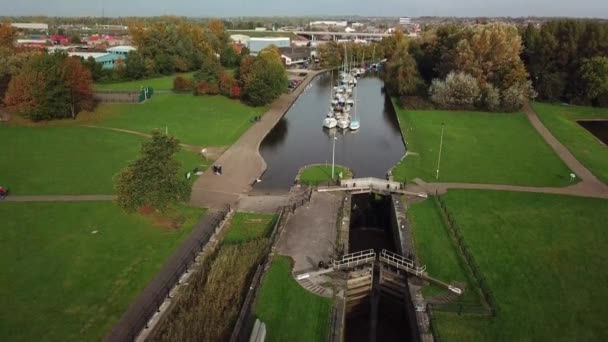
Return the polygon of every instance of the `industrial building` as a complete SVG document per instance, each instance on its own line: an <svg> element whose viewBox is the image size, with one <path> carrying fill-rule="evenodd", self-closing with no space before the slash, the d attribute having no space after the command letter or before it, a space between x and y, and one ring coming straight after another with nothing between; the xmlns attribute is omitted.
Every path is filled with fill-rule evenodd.
<svg viewBox="0 0 608 342"><path fill-rule="evenodd" d="M257 55L261 51L266 48L273 45L278 48L283 48L291 46L290 38L286 37L262 37L258 38L254 37L249 39L248 46L249 50L252 55Z"/></svg>
<svg viewBox="0 0 608 342"><path fill-rule="evenodd" d="M119 46L117 47L109 48L104 52L68 52L68 56L75 56L80 57L86 60L91 57L98 63L102 65L103 69L113 69L119 59L125 59L129 52L137 49L132 46Z"/></svg>
<svg viewBox="0 0 608 342"><path fill-rule="evenodd" d="M109 48L106 50L108 53L126 58L129 52L137 50L134 46L122 45L121 46L117 46Z"/></svg>
<svg viewBox="0 0 608 342"><path fill-rule="evenodd" d="M48 31L48 24L42 23L11 23L11 26L19 30L26 31L49 32Z"/></svg>

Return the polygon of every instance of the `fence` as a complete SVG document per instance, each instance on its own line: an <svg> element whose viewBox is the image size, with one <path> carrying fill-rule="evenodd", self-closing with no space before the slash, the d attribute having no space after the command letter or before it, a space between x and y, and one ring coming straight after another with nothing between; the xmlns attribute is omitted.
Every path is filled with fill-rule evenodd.
<svg viewBox="0 0 608 342"><path fill-rule="evenodd" d="M222 210L210 213L199 222L177 251L172 255L155 277L132 303L120 320L105 337L103 341L133 341L143 329L147 327L148 322L159 309L161 305L169 296L170 292L182 276L195 261L196 257L209 240L217 227L226 217L231 208L227 207Z"/></svg>
<svg viewBox="0 0 608 342"><path fill-rule="evenodd" d="M439 332L433 310L433 306L429 304L427 304L426 311L428 313L429 321L429 327L433 337L434 342L441 342L441 336Z"/></svg>
<svg viewBox="0 0 608 342"><path fill-rule="evenodd" d="M96 101L104 103L137 103L142 102L147 99L149 99L153 96L154 92L153 88L148 87L138 91L133 91L125 90L127 91L115 90L95 91L93 96Z"/></svg>
<svg viewBox="0 0 608 342"><path fill-rule="evenodd" d="M434 308L438 310L471 314L479 314L480 308L484 308L485 315L496 316L498 312L498 307L492 291L489 287L486 278L482 273L472 253L466 243L459 227L453 216L440 195L436 193L435 199L442 212L442 214L446 222L453 239L456 243L458 252L465 264L465 268L476 283L480 290L482 299L486 306L466 305L462 305L459 307L454 307L450 305L433 305Z"/></svg>

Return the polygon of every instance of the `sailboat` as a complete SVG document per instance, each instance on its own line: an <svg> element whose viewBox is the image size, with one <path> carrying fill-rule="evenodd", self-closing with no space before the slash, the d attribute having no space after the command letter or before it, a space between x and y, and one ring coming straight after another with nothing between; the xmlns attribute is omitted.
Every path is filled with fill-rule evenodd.
<svg viewBox="0 0 608 342"><path fill-rule="evenodd" d="M355 90L354 112L354 119L352 120L351 121L349 126L350 130L354 131L359 129L360 128L360 124L357 118L357 106L358 108L357 99L357 93Z"/></svg>
<svg viewBox="0 0 608 342"><path fill-rule="evenodd" d="M328 113L323 121L323 126L329 129L336 127L338 121L334 118L335 114L333 106L334 105L333 100L332 100L329 112ZM331 76L330 95L330 100L333 96L333 74L332 72Z"/></svg>

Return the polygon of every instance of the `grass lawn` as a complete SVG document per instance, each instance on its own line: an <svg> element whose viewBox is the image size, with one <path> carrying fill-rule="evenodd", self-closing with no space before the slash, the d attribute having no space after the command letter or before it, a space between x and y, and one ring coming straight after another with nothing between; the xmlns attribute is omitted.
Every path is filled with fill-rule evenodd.
<svg viewBox="0 0 608 342"><path fill-rule="evenodd" d="M608 308L605 304L608 299L608 274L604 271L608 260L604 247L608 244L608 232L605 228L605 223L608 219L608 201L604 200L552 195L485 191L450 191L444 198L463 232L464 237L494 293L500 309L498 317L493 321L460 317L454 314L437 313L437 321L443 340L452 341L605 341L608 337ZM424 218L415 224L416 244L423 249L422 257L434 254L430 249L442 247L433 234L428 234L420 226L426 224L438 224ZM435 250L434 258L445 257L444 268L429 267L429 272L438 278L456 276L451 252L438 254ZM415 219L422 209L418 207L414 213Z"/></svg>
<svg viewBox="0 0 608 342"><path fill-rule="evenodd" d="M471 286L468 278L460 262L459 256L447 229L444 225L440 211L432 198L415 204L408 208L408 219L414 233L415 231L414 242L417 256L420 263L427 266L427 269L430 275L448 283L452 283L456 282L466 284L466 290L465 295L461 300L470 300L478 302L478 296L476 291ZM423 294L430 297L447 292L444 288L430 286L423 289Z"/></svg>
<svg viewBox="0 0 608 342"><path fill-rule="evenodd" d="M135 135L93 128L60 126L52 125L34 127L0 126L0 133L6 143L0 145L1 184L9 189L13 195L52 195L75 194L113 194L113 177L132 160L137 158L143 138ZM177 157L182 163L184 170L191 170L195 167L207 164L200 157L191 152L181 151Z"/></svg>
<svg viewBox="0 0 608 342"><path fill-rule="evenodd" d="M0 311L0 335L4 341L99 341L119 319L130 303L147 284L188 233L203 213L202 209L179 208L186 220L182 227L176 230L155 226L153 218L125 214L110 202L38 203L0 203L0 215L3 219L0 237L0 293L2 304Z"/></svg>
<svg viewBox="0 0 608 342"><path fill-rule="evenodd" d="M315 166L308 167L303 170L300 177L300 183L308 185L317 185L324 182L330 181L332 178L332 165L313 165ZM346 167L335 165L334 170L334 180L339 179L339 174L342 173L344 179L352 178L352 174Z"/></svg>
<svg viewBox="0 0 608 342"><path fill-rule="evenodd" d="M303 288L295 281L291 274L292 262L290 258L276 255L273 260L270 268L265 275L257 300L255 311L257 317L266 324L267 334L267 341L301 341L305 342L318 341L325 341L327 337L332 303L331 299L314 295Z"/></svg>
<svg viewBox="0 0 608 342"><path fill-rule="evenodd" d="M151 100L141 104L115 104L101 105L94 113L82 113L79 117L79 121L102 126L126 129L147 133L155 129L168 130L170 134L175 135L183 143L204 146L224 146L233 144L252 124L251 119L255 116L261 115L266 111L266 107L250 107L222 96L194 96L190 94L182 94L167 93L163 94L156 94Z"/></svg>
<svg viewBox="0 0 608 342"><path fill-rule="evenodd" d="M534 103L533 107L545 126L574 154L576 158L588 168L597 177L605 183L608 183L608 148L597 140L598 139L580 125L576 123L576 120L587 119L603 119L608 120L608 109L588 107L555 105L542 103Z"/></svg>
<svg viewBox="0 0 608 342"><path fill-rule="evenodd" d="M393 171L396 180L410 182L415 178L420 178L428 182L453 182L486 183L537 186L564 186L569 184L569 170L531 125L524 114L511 114L449 111L408 111L396 108L409 153L396 167ZM436 173L441 135L442 123L445 124L439 179L436 179Z"/></svg>
<svg viewBox="0 0 608 342"><path fill-rule="evenodd" d="M195 72L190 72L188 73L181 73L173 75L168 76L164 76L146 79L130 81L99 83L94 83L94 90L112 90L116 91L129 90L139 91L143 87L151 87L155 90L173 90L173 81L176 77L180 76L190 78Z"/></svg>
<svg viewBox="0 0 608 342"><path fill-rule="evenodd" d="M235 213L231 222L231 226L223 240L223 243L228 244L238 244L263 237L266 237L270 232L274 223L275 215L248 213Z"/></svg>

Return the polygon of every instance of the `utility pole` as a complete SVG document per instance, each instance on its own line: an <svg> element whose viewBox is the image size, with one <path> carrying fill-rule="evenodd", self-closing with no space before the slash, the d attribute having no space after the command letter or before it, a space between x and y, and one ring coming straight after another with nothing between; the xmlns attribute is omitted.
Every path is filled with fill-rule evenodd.
<svg viewBox="0 0 608 342"><path fill-rule="evenodd" d="M335 143L337 139L337 138L334 132L333 142L332 151L332 174L331 172L332 182L334 178L335 162Z"/></svg>
<svg viewBox="0 0 608 342"><path fill-rule="evenodd" d="M436 178L438 181L439 175L440 163L441 159L442 149L443 140L444 130L444 123L442 123L441 136L440 140L440 144L438 160L436 174Z"/></svg>

